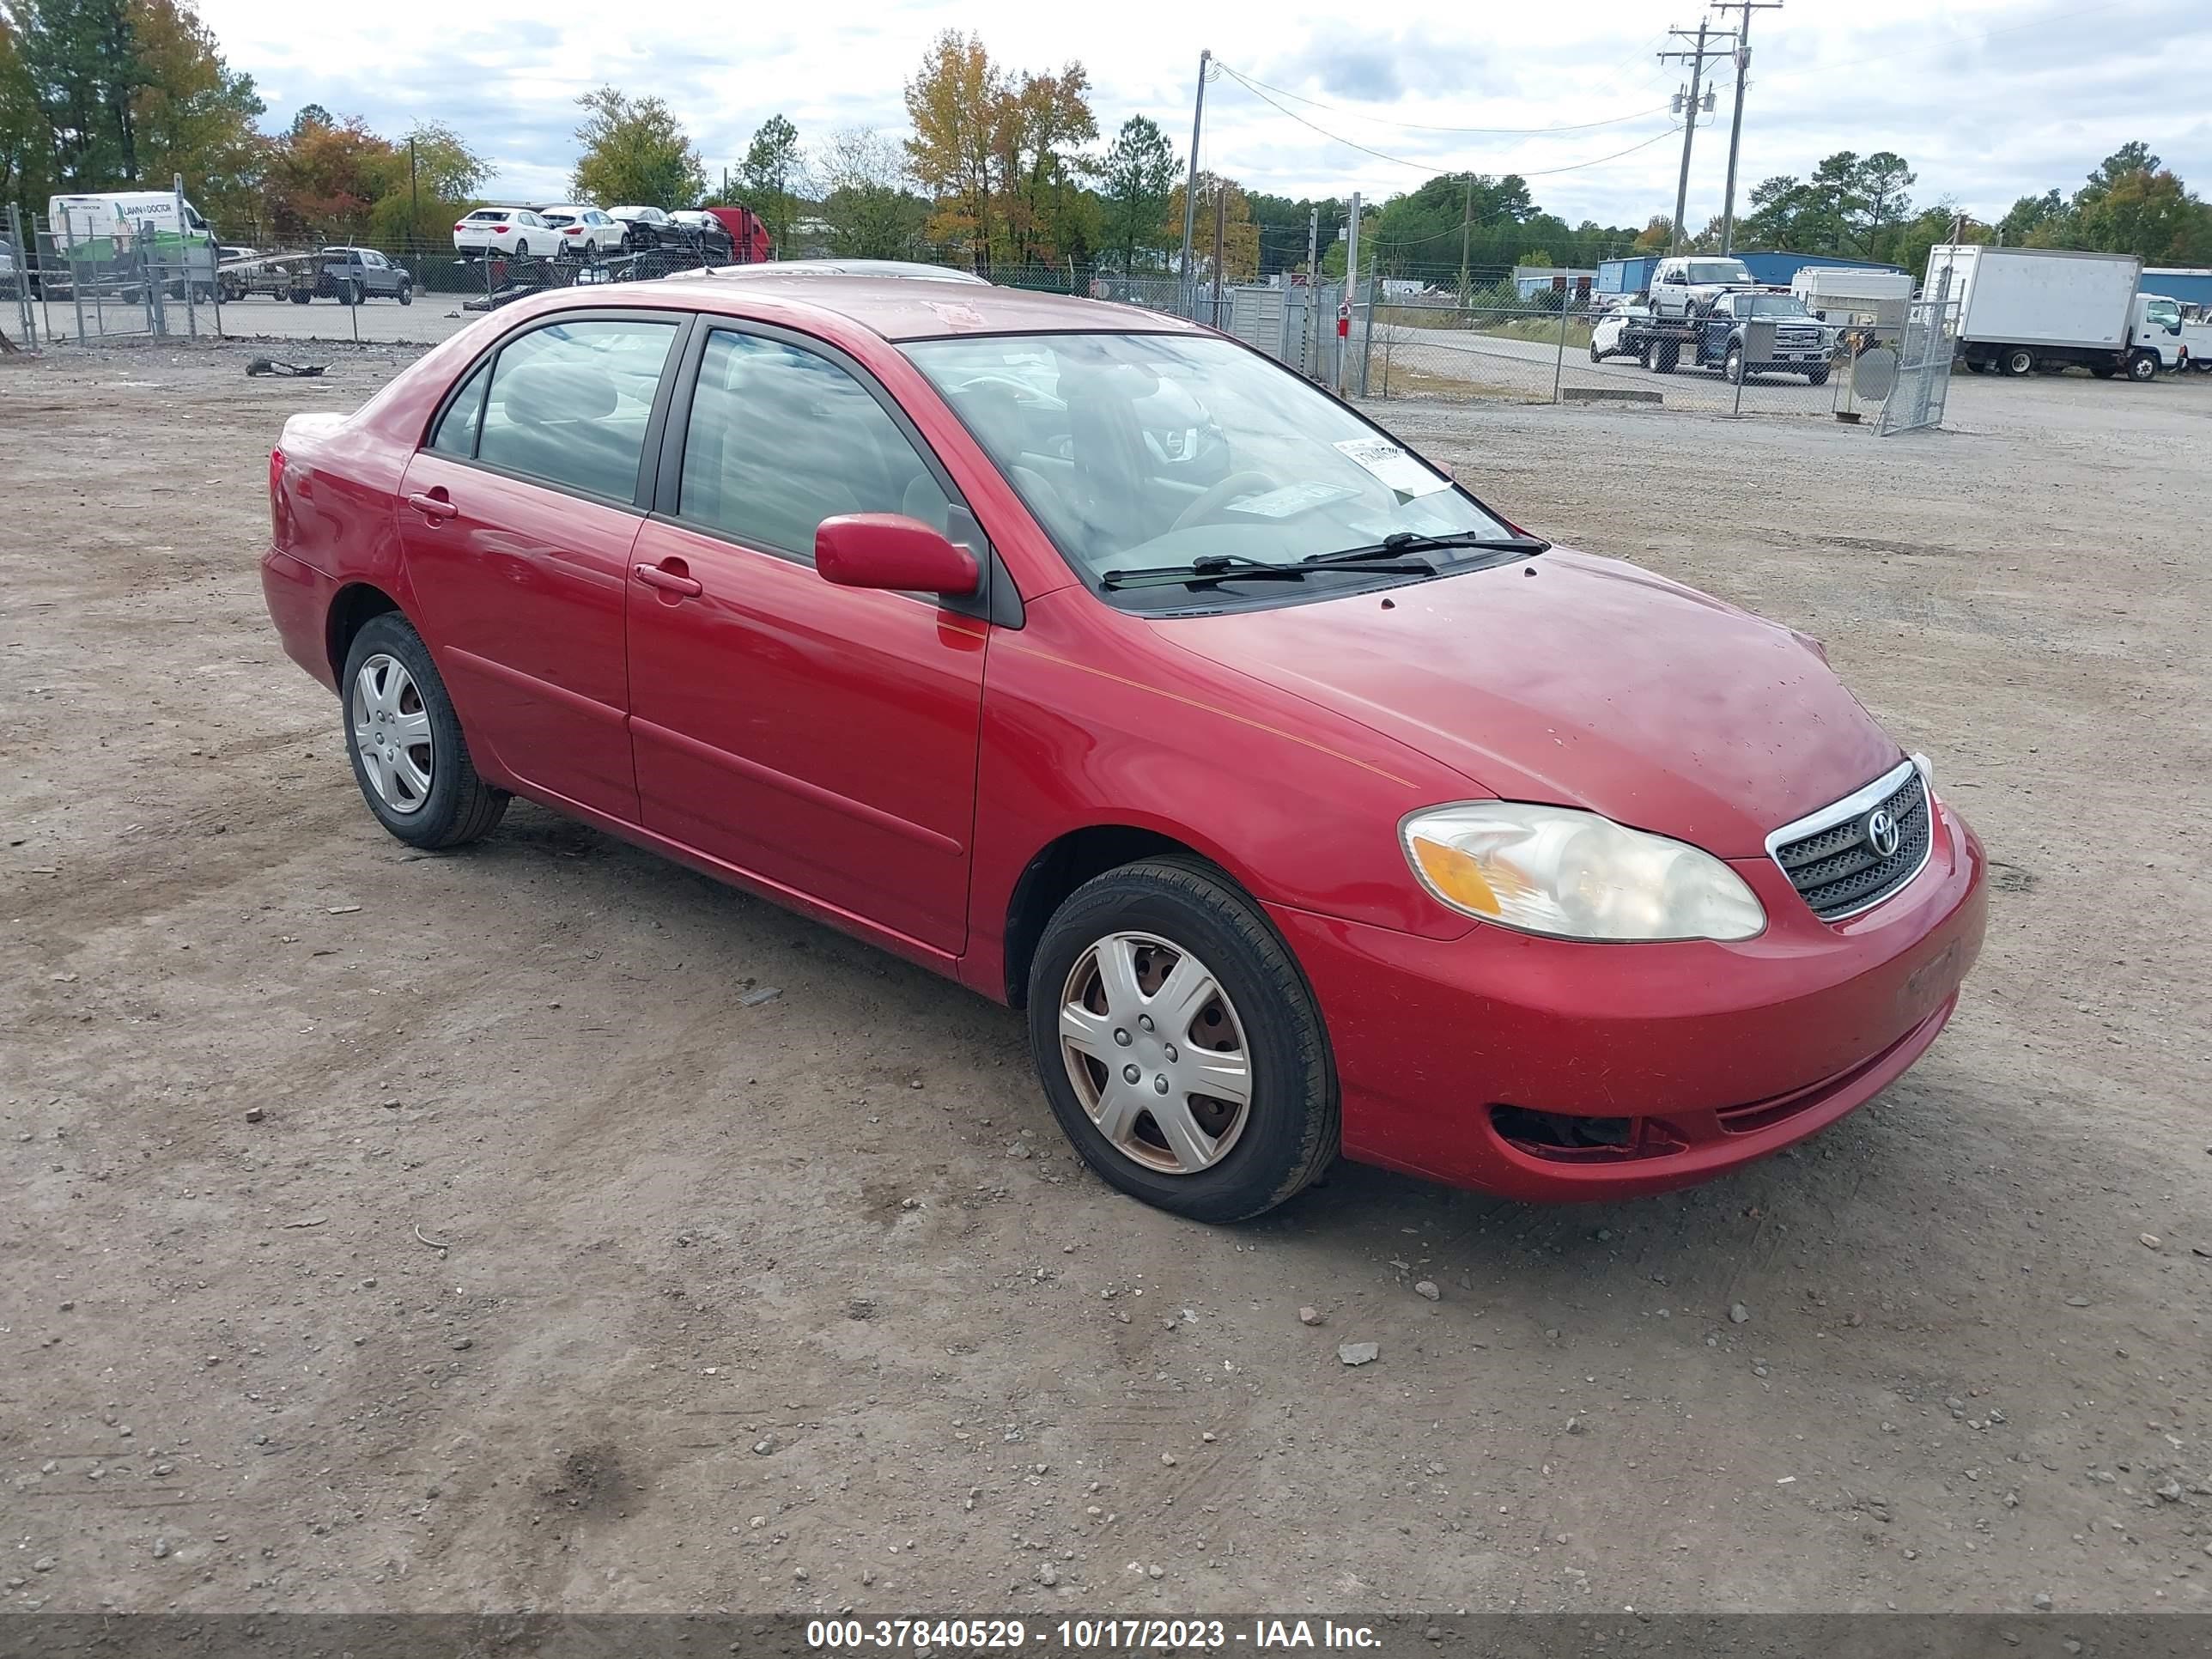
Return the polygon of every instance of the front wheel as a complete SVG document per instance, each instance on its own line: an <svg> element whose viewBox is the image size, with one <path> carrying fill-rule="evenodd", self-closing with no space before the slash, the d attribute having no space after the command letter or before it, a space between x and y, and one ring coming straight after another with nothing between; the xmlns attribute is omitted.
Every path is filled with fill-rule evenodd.
<svg viewBox="0 0 2212 1659"><path fill-rule="evenodd" d="M1726 355L1723 366L1724 378L1731 384L1741 385L1745 378L1745 362L1741 348L1730 347Z"/></svg>
<svg viewBox="0 0 2212 1659"><path fill-rule="evenodd" d="M399 303L404 306L411 306L413 295L412 283L403 283L398 289L397 295Z"/></svg>
<svg viewBox="0 0 2212 1659"><path fill-rule="evenodd" d="M460 845L490 833L504 813L509 796L483 782L473 766L459 720L427 647L416 630L396 611L373 617L356 635L343 676L347 750L357 783L373 814L391 835L416 847L435 848Z"/></svg>
<svg viewBox="0 0 2212 1659"><path fill-rule="evenodd" d="M1808 385L1814 386L1826 385L1830 378L1830 368L1825 367L1807 370L1807 378Z"/></svg>
<svg viewBox="0 0 2212 1659"><path fill-rule="evenodd" d="M1045 928L1029 974L1029 1020L1033 1059L1054 1114L1086 1164L1113 1187L1164 1209L1211 1224L1242 1221L1278 1206L1310 1183L1335 1155L1340 1137L1338 1093L1326 1033L1311 992L1289 951L1258 907L1216 869L1194 858L1164 857L1115 869L1083 885L1063 903Z"/></svg>
<svg viewBox="0 0 2212 1659"><path fill-rule="evenodd" d="M2160 362L2156 356L2148 352L2137 352L2129 359L2126 372L2131 380L2140 383L2151 381L2159 372Z"/></svg>

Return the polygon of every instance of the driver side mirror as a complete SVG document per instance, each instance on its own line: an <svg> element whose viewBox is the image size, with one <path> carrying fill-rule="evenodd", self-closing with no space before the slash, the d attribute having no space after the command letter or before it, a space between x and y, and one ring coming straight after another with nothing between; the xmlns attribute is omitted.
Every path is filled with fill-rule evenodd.
<svg viewBox="0 0 2212 1659"><path fill-rule="evenodd" d="M980 568L975 556L918 520L896 514L858 514L825 518L816 530L815 553L817 573L829 582L852 587L934 593L951 598L973 597L980 586Z"/></svg>

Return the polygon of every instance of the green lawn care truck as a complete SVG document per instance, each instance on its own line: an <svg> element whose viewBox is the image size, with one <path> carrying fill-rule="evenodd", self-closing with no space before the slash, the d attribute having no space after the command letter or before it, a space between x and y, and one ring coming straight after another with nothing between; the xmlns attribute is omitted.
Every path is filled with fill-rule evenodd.
<svg viewBox="0 0 2212 1659"><path fill-rule="evenodd" d="M50 198L51 256L40 263L62 268L46 277L48 285L108 293L126 300L143 298L149 276L173 297L183 299L188 288L194 300L213 302L222 293L216 274L218 251L214 231L190 202L173 191L143 190L61 195Z"/></svg>

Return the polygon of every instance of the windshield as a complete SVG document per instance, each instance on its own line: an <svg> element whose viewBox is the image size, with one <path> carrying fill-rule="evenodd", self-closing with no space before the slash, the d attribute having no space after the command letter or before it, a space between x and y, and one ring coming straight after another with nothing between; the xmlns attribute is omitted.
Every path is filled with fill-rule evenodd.
<svg viewBox="0 0 2212 1659"><path fill-rule="evenodd" d="M1718 284L1747 283L1752 280L1748 270L1741 262L1730 259L1691 261L1687 266L1688 281L1693 284Z"/></svg>
<svg viewBox="0 0 2212 1659"><path fill-rule="evenodd" d="M1750 297L1749 314L1755 317L1777 318L1795 318L1810 316L1802 301L1793 295L1761 295Z"/></svg>
<svg viewBox="0 0 2212 1659"><path fill-rule="evenodd" d="M2179 303L2170 299L2150 299L2145 306L2146 320L2151 325L2162 327L2178 325L2181 320Z"/></svg>
<svg viewBox="0 0 2212 1659"><path fill-rule="evenodd" d="M1380 542L1397 533L1507 538L1515 535L1441 474L1297 376L1230 340L1161 335L1076 334L1061 336L980 337L912 342L904 350L952 405L1064 554L1087 577L1181 567L1207 556L1279 566Z"/></svg>

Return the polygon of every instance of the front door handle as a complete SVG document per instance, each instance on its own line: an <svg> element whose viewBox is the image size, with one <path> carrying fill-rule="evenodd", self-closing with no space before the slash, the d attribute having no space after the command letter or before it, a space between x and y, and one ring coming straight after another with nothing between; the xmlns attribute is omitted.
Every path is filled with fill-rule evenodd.
<svg viewBox="0 0 2212 1659"><path fill-rule="evenodd" d="M413 493L407 496L407 505L434 522L448 517L458 516L459 508L441 495L437 495Z"/></svg>
<svg viewBox="0 0 2212 1659"><path fill-rule="evenodd" d="M680 561L669 561L661 565L639 563L633 568L637 577L647 585L672 594L688 597L700 596L703 591L702 583L685 574Z"/></svg>

